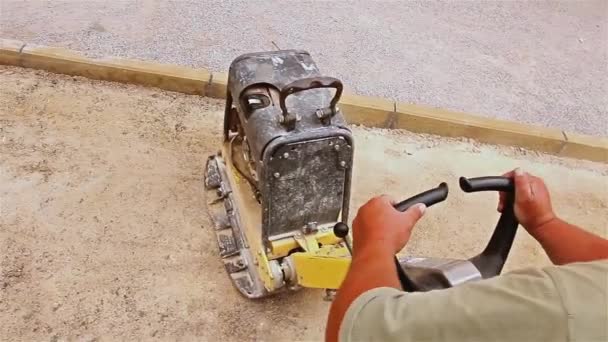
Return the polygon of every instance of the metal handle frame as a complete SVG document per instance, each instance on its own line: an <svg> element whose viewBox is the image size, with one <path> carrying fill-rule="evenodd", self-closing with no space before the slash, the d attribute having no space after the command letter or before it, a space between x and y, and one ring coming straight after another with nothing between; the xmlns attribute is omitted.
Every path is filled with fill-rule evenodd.
<svg viewBox="0 0 608 342"><path fill-rule="evenodd" d="M341 81L332 77L311 77L297 80L284 86L280 92L280 106L283 114L282 123L288 130L294 130L297 119L297 114L289 112L286 105L286 100L288 96L303 91L322 88L334 88L336 91L332 99L328 108L319 109L319 118L322 120L327 117L331 118L337 113L337 104L343 92L343 85Z"/></svg>
<svg viewBox="0 0 608 342"><path fill-rule="evenodd" d="M461 177L459 183L462 190L468 193L484 191L498 191L505 192L507 197L504 209L497 223L491 238L484 250L479 254L469 259L479 271L484 279L500 274L512 246L519 223L514 215L514 184L512 179L505 177L485 177L471 178ZM424 192L409 198L395 205L396 210L403 211L418 203L423 203L429 207L446 199L448 194L447 184L441 183L438 187ZM401 266L396 256L395 263L400 283L405 291L418 291L419 287L415 283Z"/></svg>

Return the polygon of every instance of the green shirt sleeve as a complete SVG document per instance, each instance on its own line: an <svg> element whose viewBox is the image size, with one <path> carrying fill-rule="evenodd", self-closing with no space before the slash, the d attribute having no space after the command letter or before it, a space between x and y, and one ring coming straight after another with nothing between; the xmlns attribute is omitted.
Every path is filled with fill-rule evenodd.
<svg viewBox="0 0 608 342"><path fill-rule="evenodd" d="M464 284L453 288L423 293L408 293L391 288L377 288L364 293L353 302L347 312L340 328L340 341L608 341L608 310L607 306L608 278L608 260L541 269L525 269L486 280Z"/></svg>

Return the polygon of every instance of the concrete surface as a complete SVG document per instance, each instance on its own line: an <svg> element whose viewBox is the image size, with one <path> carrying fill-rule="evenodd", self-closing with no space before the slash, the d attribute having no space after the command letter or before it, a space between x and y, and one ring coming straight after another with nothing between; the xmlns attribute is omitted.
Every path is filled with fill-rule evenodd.
<svg viewBox="0 0 608 342"><path fill-rule="evenodd" d="M300 2L258 1L55 1L51 2L2 0L0 4L0 36L53 46L60 46L82 51L94 56L119 56L209 68L215 71L224 71L235 56L245 52L283 48L309 49L325 73L341 78L350 90L360 94L386 97L401 101L429 105L596 135L608 135L608 2L603 0L538 2L510 1L406 1L335 1L331 2L309 1Z"/></svg>
<svg viewBox="0 0 608 342"><path fill-rule="evenodd" d="M204 341L321 341L329 303L322 301L322 291L304 290L257 301L245 300L233 289L220 261L202 183L205 158L218 150L221 139L222 101L193 96L11 67L0 66L0 156L0 340L35 341L159 340ZM466 195L457 189L457 177L496 174L518 166L546 178L558 215L604 237L608 220L608 165L546 156L524 150L475 144L464 140L447 139L395 131L353 127L356 145L352 202L354 210L375 194L388 193L399 199L447 181L452 188L449 200L428 210L404 252L410 255L465 257L480 251L496 222L496 194ZM547 256L523 229L518 234L506 269L547 265Z"/></svg>

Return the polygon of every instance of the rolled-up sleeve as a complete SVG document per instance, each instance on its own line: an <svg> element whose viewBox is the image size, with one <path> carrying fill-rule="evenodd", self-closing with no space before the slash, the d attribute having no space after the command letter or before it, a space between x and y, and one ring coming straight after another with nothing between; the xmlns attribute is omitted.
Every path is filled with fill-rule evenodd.
<svg viewBox="0 0 608 342"><path fill-rule="evenodd" d="M507 274L496 278L461 285L453 288L422 293L408 293L391 288L379 288L368 291L357 298L348 309L340 329L340 341L515 341L565 341L569 340L568 316L556 287L551 276L543 270L530 269Z"/></svg>

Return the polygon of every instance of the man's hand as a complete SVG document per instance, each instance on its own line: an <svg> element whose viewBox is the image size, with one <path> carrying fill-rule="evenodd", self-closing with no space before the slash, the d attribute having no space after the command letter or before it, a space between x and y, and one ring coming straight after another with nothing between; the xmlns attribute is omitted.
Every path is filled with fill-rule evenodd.
<svg viewBox="0 0 608 342"><path fill-rule="evenodd" d="M353 233L354 253L356 254L367 249L372 249L377 250L377 248L390 251L391 254L396 254L405 246L409 239L413 228L416 223L422 216L426 208L425 204L418 204L410 208L404 212L399 212L393 207L393 203L389 196L380 196L372 199L360 208L356 217L353 223Z"/></svg>
<svg viewBox="0 0 608 342"><path fill-rule="evenodd" d="M519 168L504 175L513 178L515 185L515 196L514 211L518 220L524 227L541 245L553 263L558 265L570 263L596 260L608 258L608 240L602 238L564 221L556 217L553 211L548 190L543 181L539 178L523 172ZM501 193L498 208L500 212L504 207L506 198L505 194Z"/></svg>
<svg viewBox="0 0 608 342"><path fill-rule="evenodd" d="M513 178L515 186L515 196L514 211L517 218L520 223L529 233L534 235L535 232L548 223L556 219L555 215L552 208L549 192L543 180L537 177L524 172L518 168L503 175L507 177ZM500 192L500 198L498 206L498 211L502 212L505 204L506 194Z"/></svg>
<svg viewBox="0 0 608 342"><path fill-rule="evenodd" d="M401 287L394 262L395 254L403 248L409 239L414 225L422 216L426 207L422 204L416 205L403 212L396 211L389 197L381 196L372 199L360 208L353 224L353 238L354 248L350 267L347 275L336 295L330 310L326 333L326 341L332 342L338 341L339 329L347 309L354 300L363 293L374 288L385 287L390 287L401 290Z"/></svg>

